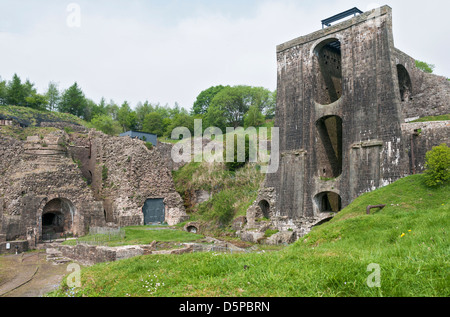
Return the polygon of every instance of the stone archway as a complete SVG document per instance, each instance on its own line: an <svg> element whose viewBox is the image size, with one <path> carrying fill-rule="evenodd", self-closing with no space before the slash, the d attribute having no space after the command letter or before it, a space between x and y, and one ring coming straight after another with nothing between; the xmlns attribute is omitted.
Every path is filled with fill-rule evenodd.
<svg viewBox="0 0 450 317"><path fill-rule="evenodd" d="M340 212L342 208L342 204L341 197L337 193L331 192L323 192L315 196L314 200L319 212L322 213L336 213Z"/></svg>
<svg viewBox="0 0 450 317"><path fill-rule="evenodd" d="M71 233L73 232L73 228L75 209L73 204L69 200L62 198L55 198L46 203L46 204L43 208L41 222L41 227L42 237L44 238L47 236L54 236Z"/></svg>
<svg viewBox="0 0 450 317"><path fill-rule="evenodd" d="M407 70L403 65L399 64L397 66L398 81L399 83L399 89L400 97L402 102L407 101L411 98L412 94L412 86L411 79Z"/></svg>
<svg viewBox="0 0 450 317"><path fill-rule="evenodd" d="M341 42L337 39L331 38L323 41L316 46L314 50L314 54L315 94L315 100L318 104L327 105L334 103L341 98L343 94L342 77L342 71L341 64L342 60L341 53Z"/></svg>
<svg viewBox="0 0 450 317"><path fill-rule="evenodd" d="M262 212L263 217L267 219L270 219L270 205L268 201L263 199L263 200L260 201L258 205L260 208Z"/></svg>

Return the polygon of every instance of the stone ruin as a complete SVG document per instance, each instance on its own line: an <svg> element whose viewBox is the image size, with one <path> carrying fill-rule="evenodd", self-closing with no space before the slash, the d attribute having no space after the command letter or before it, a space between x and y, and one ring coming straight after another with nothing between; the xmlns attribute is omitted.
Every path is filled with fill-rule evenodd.
<svg viewBox="0 0 450 317"><path fill-rule="evenodd" d="M73 130L78 132L67 133L58 126L53 132L47 133L43 130L41 135L30 136L24 141L0 133L0 251L8 252L5 247L7 241L26 241L28 246L21 245L21 250L34 247L47 236L81 236L89 233L89 227L119 227L144 224L144 216L143 207L146 201L155 199L163 202L162 219L170 226L187 220L182 198L175 190L171 172L173 167L170 163L169 151L165 148L165 144L161 143L161 148L155 147L148 149L142 141L124 137L111 137L95 130L89 130L79 127ZM41 126L53 126L60 123L42 123Z"/></svg>
<svg viewBox="0 0 450 317"><path fill-rule="evenodd" d="M313 227L328 221L360 195L392 183L405 176L423 172L426 152L443 143L450 144L450 121L419 123L408 123L419 118L450 113L450 83L446 78L423 72L416 67L414 59L394 47L392 24L392 9L385 6L362 14L340 23L277 46L278 80L278 96L275 126L280 128L280 167L277 173L268 175L257 199L247 212L247 224L239 233L242 239L254 242L264 240L264 233L268 228L281 231L269 239L271 243L281 243L292 242L308 233ZM373 204L386 203L379 200Z"/></svg>

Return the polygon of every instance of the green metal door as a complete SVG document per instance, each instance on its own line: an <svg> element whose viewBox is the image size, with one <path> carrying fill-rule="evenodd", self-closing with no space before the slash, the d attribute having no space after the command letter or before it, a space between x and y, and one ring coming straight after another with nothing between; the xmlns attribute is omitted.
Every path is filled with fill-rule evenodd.
<svg viewBox="0 0 450 317"><path fill-rule="evenodd" d="M145 203L143 208L144 218L144 225L155 223L163 223L165 220L165 208L164 204L163 199L147 199Z"/></svg>

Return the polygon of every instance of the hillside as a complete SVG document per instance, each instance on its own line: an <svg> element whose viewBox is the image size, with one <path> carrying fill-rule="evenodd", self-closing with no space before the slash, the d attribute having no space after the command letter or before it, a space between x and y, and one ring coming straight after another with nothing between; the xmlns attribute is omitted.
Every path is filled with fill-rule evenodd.
<svg viewBox="0 0 450 317"><path fill-rule="evenodd" d="M194 253L177 256L144 256L112 263L96 265L82 271L82 288L69 290L65 285L51 296L66 296L70 290L77 296L162 296L189 297L193 296L282 297L379 297L446 297L450 296L449 269L449 248L450 208L449 185L434 189L427 188L423 183L423 175L416 175L399 180L393 184L360 197L331 221L319 227L293 245L281 251L274 252L243 254ZM372 276L371 264L376 264L380 269L381 287L369 287L367 282ZM383 210L373 210L371 215L366 215L366 206L382 203L387 204Z"/></svg>
<svg viewBox="0 0 450 317"><path fill-rule="evenodd" d="M35 126L40 127L42 122L63 122L82 126L87 123L75 116L70 114L57 112L36 110L31 108L26 107L12 106L0 106L0 119L8 120L12 120L24 126Z"/></svg>
<svg viewBox="0 0 450 317"><path fill-rule="evenodd" d="M48 111L41 111L26 107L12 106L0 106L0 120L12 121L14 125L0 126L0 133L25 141L28 136L39 135L44 136L59 129L65 129L67 132L75 130L83 130L87 127L88 123L75 116L70 114Z"/></svg>

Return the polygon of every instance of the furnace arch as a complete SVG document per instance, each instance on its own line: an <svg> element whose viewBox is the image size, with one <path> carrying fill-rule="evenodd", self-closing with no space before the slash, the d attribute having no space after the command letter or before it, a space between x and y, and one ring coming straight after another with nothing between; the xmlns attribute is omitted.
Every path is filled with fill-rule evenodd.
<svg viewBox="0 0 450 317"><path fill-rule="evenodd" d="M341 98L343 93L342 78L342 66L341 43L338 39L332 38L321 42L314 48L314 63L315 85L315 100L318 104L327 105L334 103Z"/></svg>

